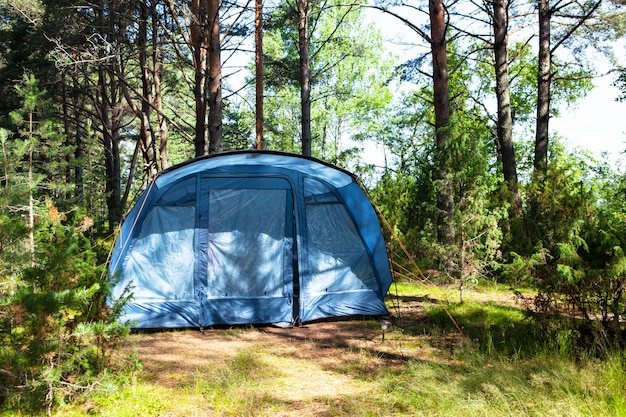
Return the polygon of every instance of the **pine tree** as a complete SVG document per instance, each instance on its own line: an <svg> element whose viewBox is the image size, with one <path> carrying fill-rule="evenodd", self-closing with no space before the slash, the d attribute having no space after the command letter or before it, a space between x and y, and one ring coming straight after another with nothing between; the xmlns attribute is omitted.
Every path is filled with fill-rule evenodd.
<svg viewBox="0 0 626 417"><path fill-rule="evenodd" d="M107 307L106 300L111 284L105 272L106 247L97 245L89 233L95 221L78 207L65 211L60 208L66 194L64 186L65 158L60 126L47 112L51 107L46 91L40 89L34 76L26 76L17 89L23 106L11 113L15 131L0 130L0 141L2 153L2 186L0 190L0 232L2 239L0 246L0 355L0 382L4 389L0 397L0 406L10 408L14 403L26 403L35 408L47 407L49 412L54 404L90 386L107 365L107 343L127 330L114 322L118 309Z"/></svg>

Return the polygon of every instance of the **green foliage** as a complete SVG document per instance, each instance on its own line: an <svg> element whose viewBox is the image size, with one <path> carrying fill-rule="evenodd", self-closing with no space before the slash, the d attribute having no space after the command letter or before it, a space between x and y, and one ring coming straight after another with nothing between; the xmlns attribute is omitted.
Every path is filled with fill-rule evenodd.
<svg viewBox="0 0 626 417"><path fill-rule="evenodd" d="M106 248L97 245L85 235L86 230L93 222L89 217L75 216L77 224L67 223L53 205L49 204L47 213L40 214L35 233L36 251L34 265L14 274L12 282L4 282L0 315L0 367L5 390L0 397L0 402L6 407L49 407L69 399L75 399L84 392L94 389L98 377L108 366L107 352L112 343L127 330L115 322L115 316L105 302L112 284L107 276L103 262ZM0 265L5 268L4 259Z"/></svg>
<svg viewBox="0 0 626 417"><path fill-rule="evenodd" d="M37 195L59 195L70 190L72 186L66 182L60 173L64 173L68 166L67 156L73 152L73 148L65 146L60 124L53 115L51 101L46 90L40 89L38 80L32 75L25 75L21 83L16 85L15 89L22 100L22 106L10 113L12 124L14 129L7 139L4 147L4 166L7 183L15 187L23 193Z"/></svg>
<svg viewBox="0 0 626 417"><path fill-rule="evenodd" d="M0 190L0 312L0 400L0 408L47 409L69 399L74 399L94 388L109 362L108 347L128 330L115 322L120 306L108 307L106 301L113 284L106 273L105 261L110 241L97 242L91 230L95 221L78 207L63 212L55 201L62 198L64 189L56 179L62 177L65 167L63 154L58 154L60 141L56 125L44 111L48 104L34 77L26 77L18 90L23 99L23 107L11 113L17 130L13 132L1 131L3 181Z"/></svg>
<svg viewBox="0 0 626 417"><path fill-rule="evenodd" d="M241 103L233 102L229 100L225 100L224 116L223 137L224 150L233 150L250 149L252 145L251 139L253 135L254 124L248 122L255 117L249 113Z"/></svg>
<svg viewBox="0 0 626 417"><path fill-rule="evenodd" d="M626 247L626 219L624 215L624 179L601 165L596 165L595 176L590 176L593 167L581 163L580 154L575 158L559 149L551 165L546 183L531 185L528 189L532 203L526 214L526 237L533 242L533 251L512 252L512 262L503 267L503 275L509 282L533 286L539 292L532 300L532 308L535 318L549 327L559 326L575 329L577 343L599 353L606 352L610 346L623 346L626 293L626 258L624 254ZM562 310L569 311L567 316L561 315Z"/></svg>
<svg viewBox="0 0 626 417"><path fill-rule="evenodd" d="M0 26L0 73L0 127L12 129L11 121L9 114L12 110L20 108L22 99L14 88L15 84L28 72L37 72L44 75L51 65L45 59L45 52L42 47L44 39L38 31L33 29L31 22L39 22L43 13L43 9L40 1L36 0L28 1L0 1L0 15L2 19Z"/></svg>
<svg viewBox="0 0 626 417"><path fill-rule="evenodd" d="M445 259L446 273L454 279L462 296L465 287L475 283L494 270L501 259L501 246L503 238L500 222L506 218L508 206L497 199L501 181L494 175L488 175L489 171L491 148L489 133L480 122L472 118L453 118L450 138L446 146L447 164L450 170L449 178L455 191L455 199L454 228L456 232L453 245L439 249L441 253L438 259Z"/></svg>

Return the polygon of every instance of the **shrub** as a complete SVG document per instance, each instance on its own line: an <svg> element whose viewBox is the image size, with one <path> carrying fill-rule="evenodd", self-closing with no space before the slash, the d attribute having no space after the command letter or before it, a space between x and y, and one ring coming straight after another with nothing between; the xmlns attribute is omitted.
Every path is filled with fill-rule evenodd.
<svg viewBox="0 0 626 417"><path fill-rule="evenodd" d="M626 217L623 212L626 207L626 179L597 166L597 177L590 181L586 177L592 169L582 170L574 160L553 167L545 183L532 188L531 207L527 217L527 223L535 223L535 229L528 227L529 235L534 236L534 251L526 254L512 254L512 262L504 267L504 272L509 281L530 285L537 290L537 295L530 300L529 307L535 318L548 326L553 326L552 322L558 318L560 325L569 325L579 345L597 352L603 353L616 347L623 347L626 337L625 321L626 315Z"/></svg>
<svg viewBox="0 0 626 417"><path fill-rule="evenodd" d="M20 271L14 271L12 285L4 282L0 312L0 384L4 388L0 395L0 407L41 408L50 408L57 404L94 388L109 362L108 349L121 336L127 333L127 329L114 321L120 306L108 307L106 301L112 285L105 271L105 248L98 245L86 235L89 217L76 216L80 225L71 225L49 201L46 209L39 212L38 221L33 234L36 249L31 264Z"/></svg>

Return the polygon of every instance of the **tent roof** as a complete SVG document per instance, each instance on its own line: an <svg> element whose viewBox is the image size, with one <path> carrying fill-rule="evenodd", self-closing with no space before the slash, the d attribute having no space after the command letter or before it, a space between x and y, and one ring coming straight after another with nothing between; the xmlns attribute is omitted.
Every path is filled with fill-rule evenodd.
<svg viewBox="0 0 626 417"><path fill-rule="evenodd" d="M284 169L295 171L322 178L335 187L341 188L355 181L356 177L350 172L323 161L295 154L271 151L245 150L247 151L236 151L213 154L195 158L189 161L171 167L156 175L155 184L158 188L162 188L184 177L204 171L222 168L226 170L230 170L234 173L238 172L241 166L262 168L265 173L278 172Z"/></svg>

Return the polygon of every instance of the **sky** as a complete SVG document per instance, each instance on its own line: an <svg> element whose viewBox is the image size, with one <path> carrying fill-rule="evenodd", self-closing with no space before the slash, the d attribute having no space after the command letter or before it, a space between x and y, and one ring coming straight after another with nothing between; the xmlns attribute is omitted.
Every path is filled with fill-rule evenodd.
<svg viewBox="0 0 626 417"><path fill-rule="evenodd" d="M563 109L560 117L551 119L550 128L555 130L566 139L566 144L574 149L581 148L591 150L597 157L601 156L602 152L607 152L612 160L624 155L626 151L626 102L619 102L615 100L620 94L620 90L610 84L615 77L606 77L595 80L596 88L575 106L569 109Z"/></svg>

